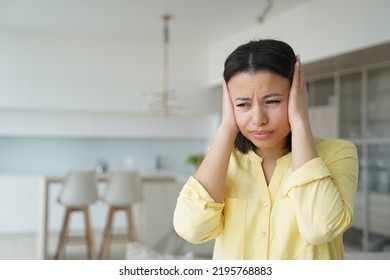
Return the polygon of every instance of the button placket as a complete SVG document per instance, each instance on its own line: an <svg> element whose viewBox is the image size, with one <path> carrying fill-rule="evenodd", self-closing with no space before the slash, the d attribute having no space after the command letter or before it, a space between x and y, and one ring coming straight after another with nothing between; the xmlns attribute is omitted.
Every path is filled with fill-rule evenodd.
<svg viewBox="0 0 390 280"><path fill-rule="evenodd" d="M266 200L262 202L262 205L265 210L265 211L267 214L268 221L267 225L267 229L269 226L270 210L270 205L268 201L269 200ZM263 230L261 233L261 237L264 239L267 239L268 238L268 234L267 230Z"/></svg>

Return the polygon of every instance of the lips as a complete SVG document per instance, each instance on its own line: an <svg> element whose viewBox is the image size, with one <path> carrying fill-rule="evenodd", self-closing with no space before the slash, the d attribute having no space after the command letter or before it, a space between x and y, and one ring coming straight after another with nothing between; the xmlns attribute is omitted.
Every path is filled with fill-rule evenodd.
<svg viewBox="0 0 390 280"><path fill-rule="evenodd" d="M270 136L274 132L270 131L262 130L264 131L252 131L250 132L253 137L257 139L264 139Z"/></svg>

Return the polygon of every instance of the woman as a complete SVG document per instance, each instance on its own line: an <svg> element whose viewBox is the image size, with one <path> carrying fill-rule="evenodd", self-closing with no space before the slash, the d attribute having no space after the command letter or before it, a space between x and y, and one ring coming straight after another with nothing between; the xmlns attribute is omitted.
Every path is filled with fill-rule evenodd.
<svg viewBox="0 0 390 280"><path fill-rule="evenodd" d="M178 234L190 242L201 243L216 238L213 259L344 259L342 236L352 223L354 199L357 187L358 165L356 149L351 142L344 140L313 138L308 117L308 96L303 68L300 59L288 44L275 40L251 41L239 47L230 54L225 63L223 90L223 110L221 122L211 146L199 168L184 186L178 199L174 215L174 225Z"/></svg>

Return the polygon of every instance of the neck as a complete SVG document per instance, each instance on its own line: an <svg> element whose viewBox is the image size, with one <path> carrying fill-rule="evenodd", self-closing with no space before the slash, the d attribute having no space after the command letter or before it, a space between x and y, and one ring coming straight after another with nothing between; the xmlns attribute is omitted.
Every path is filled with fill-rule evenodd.
<svg viewBox="0 0 390 280"><path fill-rule="evenodd" d="M278 147L274 148L256 148L255 152L258 155L265 161L275 161L287 154L290 151L286 148L282 147Z"/></svg>

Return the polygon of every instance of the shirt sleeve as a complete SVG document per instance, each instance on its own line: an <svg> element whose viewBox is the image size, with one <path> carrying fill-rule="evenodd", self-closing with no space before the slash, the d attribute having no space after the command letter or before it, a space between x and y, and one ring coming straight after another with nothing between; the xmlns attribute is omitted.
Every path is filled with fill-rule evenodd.
<svg viewBox="0 0 390 280"><path fill-rule="evenodd" d="M295 213L299 231L302 239L309 243L316 244L323 244L331 241L344 232L351 226L353 219L353 213L354 201L357 188L358 172L358 164L356 148L351 142L343 141L336 146L330 156L320 157L313 159L292 173L283 186L283 193L292 203Z"/></svg>
<svg viewBox="0 0 390 280"><path fill-rule="evenodd" d="M223 226L223 217L222 212L224 207L224 203L216 203L209 194L199 182L195 178L191 176L183 188L178 197L173 219L174 228L179 235L186 240L193 243L202 243L217 237L221 233Z"/></svg>

